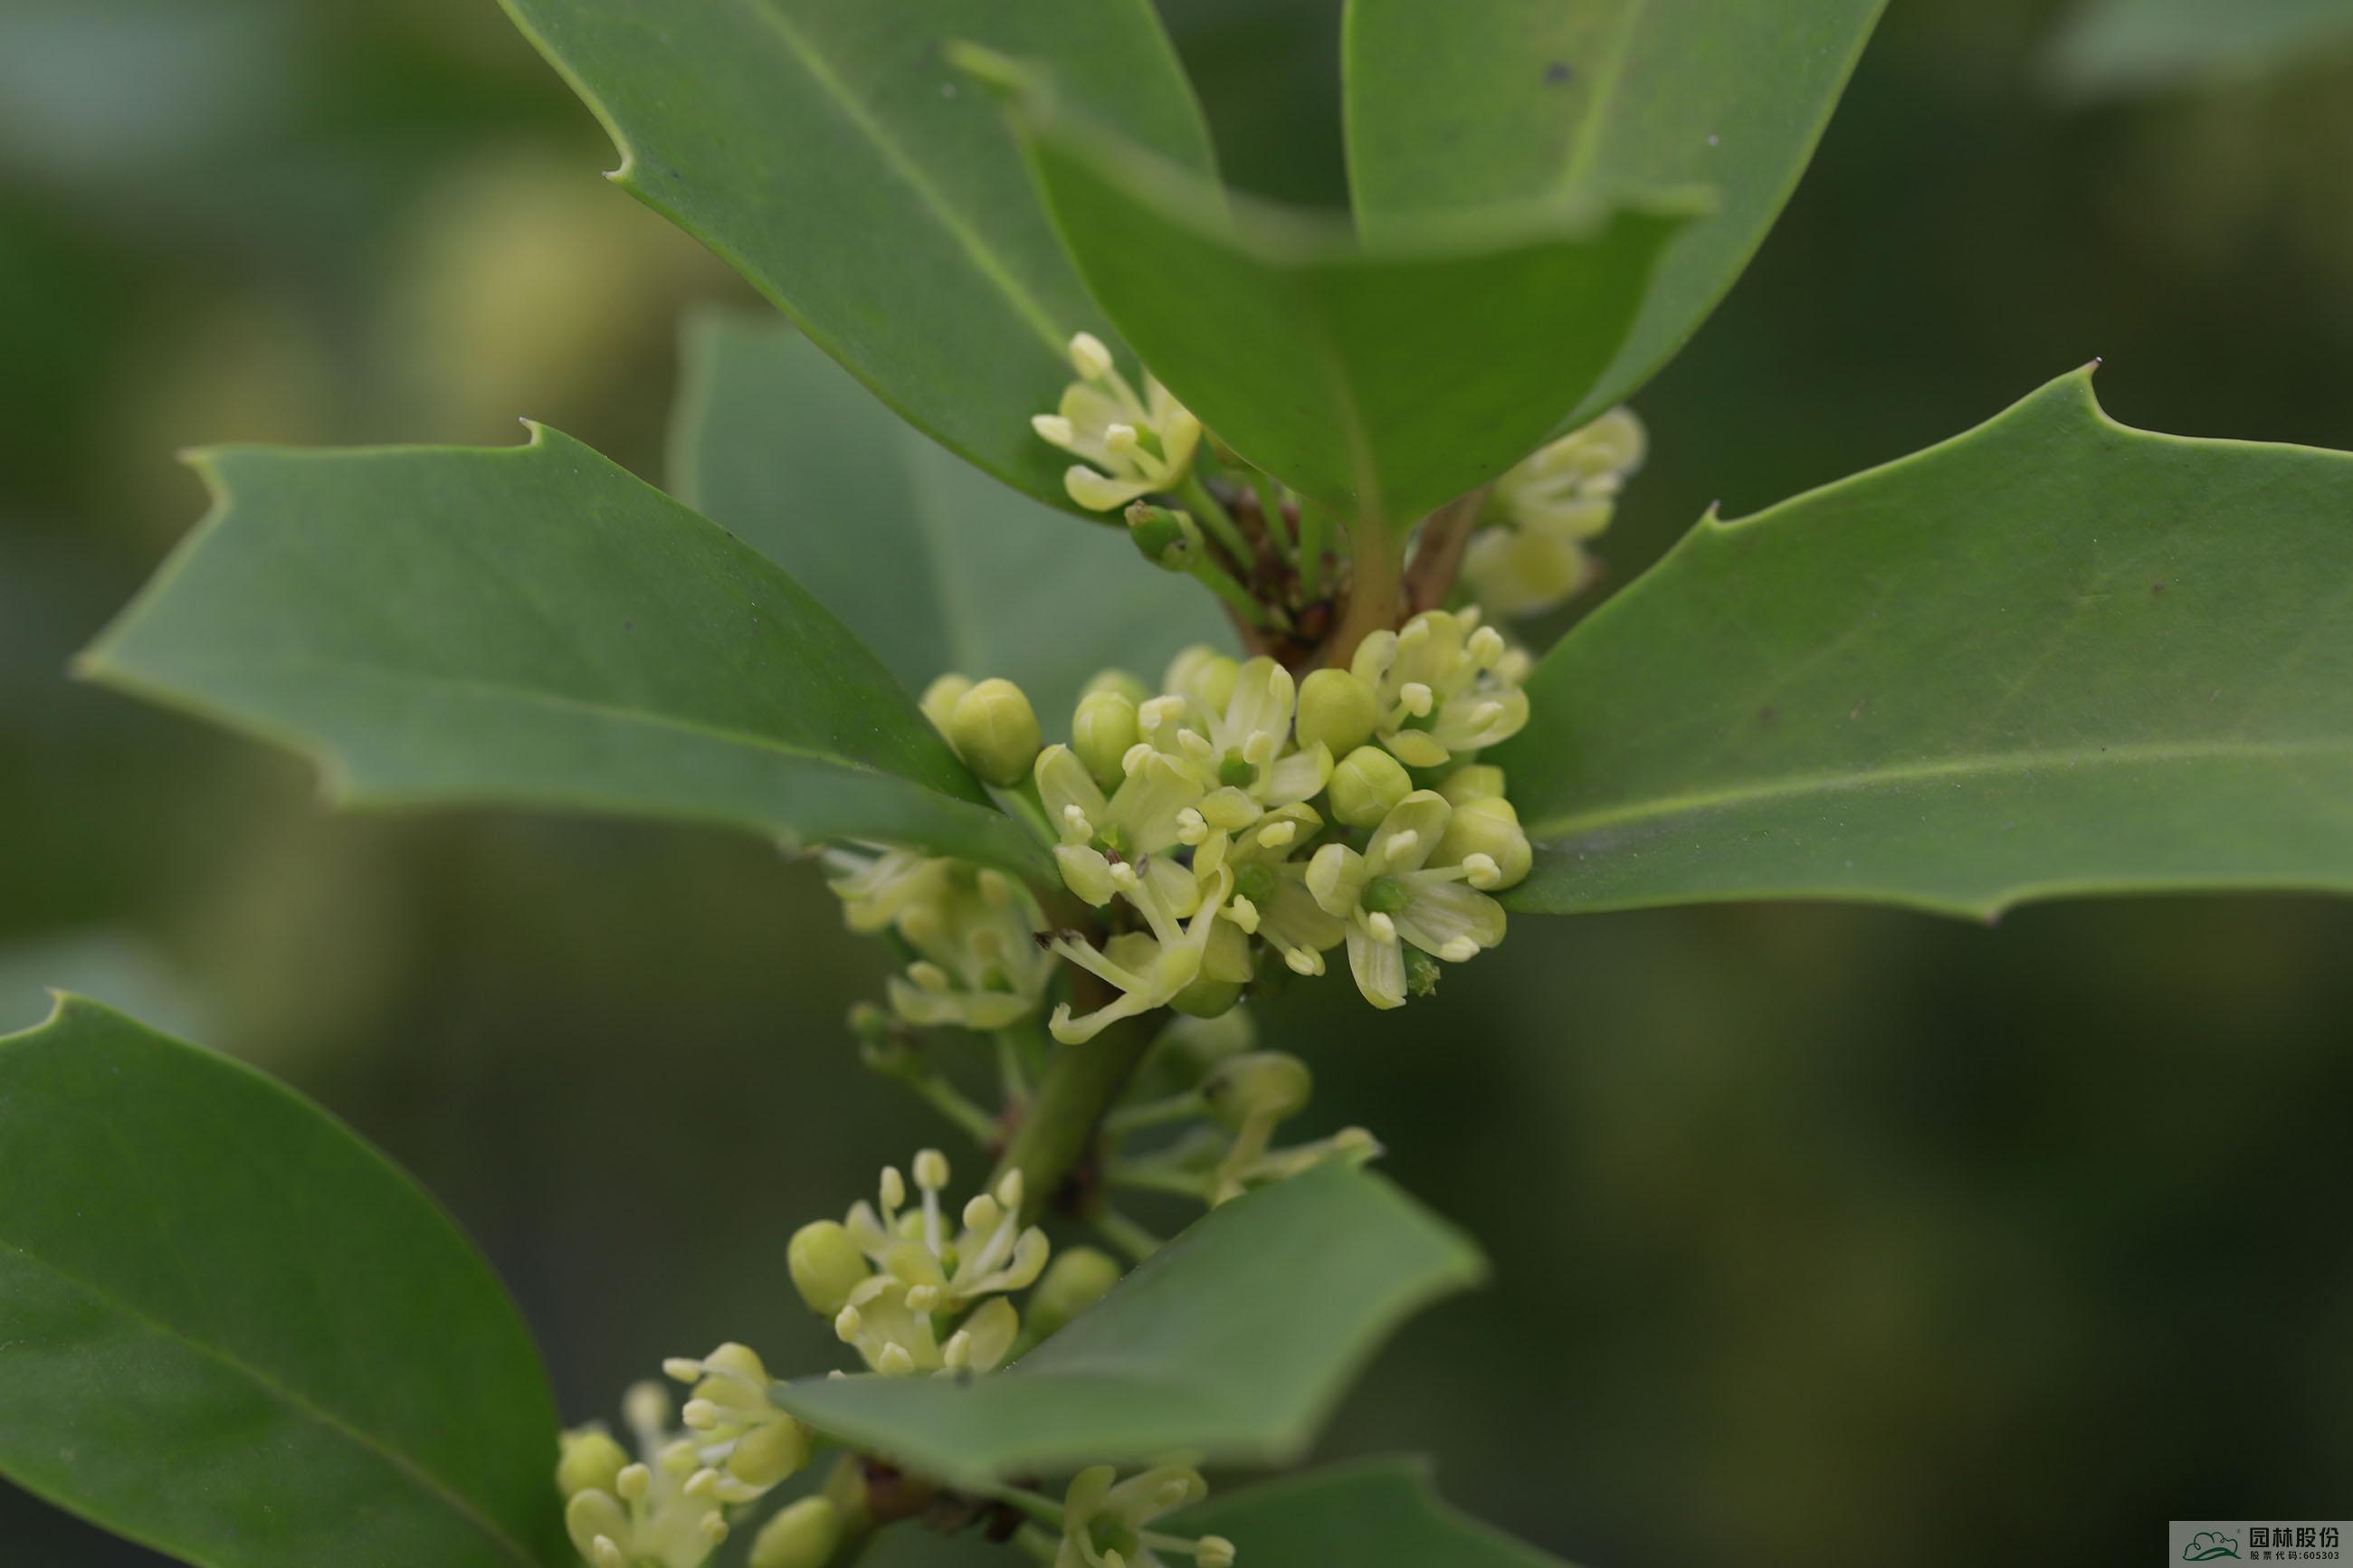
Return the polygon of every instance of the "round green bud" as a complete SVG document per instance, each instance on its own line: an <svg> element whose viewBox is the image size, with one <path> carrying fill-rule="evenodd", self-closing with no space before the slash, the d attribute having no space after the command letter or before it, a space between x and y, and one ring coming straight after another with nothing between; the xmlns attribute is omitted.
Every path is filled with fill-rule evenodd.
<svg viewBox="0 0 2353 1568"><path fill-rule="evenodd" d="M1081 690L1082 699L1104 691L1114 692L1126 698L1132 706L1139 706L1154 694L1142 679L1129 671L1115 668L1107 668L1092 676Z"/></svg>
<svg viewBox="0 0 2353 1568"><path fill-rule="evenodd" d="M1180 1014L1198 1018L1214 1018L1227 1013L1240 1001L1243 986L1241 982L1219 979L1205 973L1199 976L1171 998L1169 1005Z"/></svg>
<svg viewBox="0 0 2353 1568"><path fill-rule="evenodd" d="M1180 651L1170 662L1163 679L1166 692L1186 696L1215 713L1223 713L1240 677L1240 663L1206 645L1196 645Z"/></svg>
<svg viewBox="0 0 2353 1568"><path fill-rule="evenodd" d="M928 720L944 735L948 734L955 705L976 684L967 677L953 672L938 677L926 688L920 700L919 705Z"/></svg>
<svg viewBox="0 0 2353 1568"><path fill-rule="evenodd" d="M1504 774L1501 768L1486 764L1470 764L1455 770L1435 786L1438 792L1451 805L1459 807L1474 799L1501 798L1505 795Z"/></svg>
<svg viewBox="0 0 2353 1568"><path fill-rule="evenodd" d="M823 1568L835 1552L843 1529L840 1509L825 1496L810 1496L800 1499L780 1510L765 1524L754 1540L748 1560L751 1568Z"/></svg>
<svg viewBox="0 0 2353 1568"><path fill-rule="evenodd" d="M828 1319L839 1313L853 1290L870 1277L871 1271L866 1258L840 1224L828 1219L806 1224L793 1237L788 1246L787 1267L796 1289L812 1311Z"/></svg>
<svg viewBox="0 0 2353 1568"><path fill-rule="evenodd" d="M1026 695L1011 681L999 678L980 681L955 700L947 734L955 751L977 776L999 787L1012 787L1028 776L1039 752L1042 738L1038 719Z"/></svg>
<svg viewBox="0 0 2353 1568"><path fill-rule="evenodd" d="M741 1437L725 1463L729 1473L748 1485L764 1488L775 1486L804 1468L811 1454L808 1436L797 1421L788 1417L756 1427Z"/></svg>
<svg viewBox="0 0 2353 1568"><path fill-rule="evenodd" d="M1248 1049L1256 1043L1256 1028L1247 1010L1236 1009L1211 1020L1180 1018L1172 1022L1164 1035L1170 1047L1180 1052L1198 1068L1207 1068Z"/></svg>
<svg viewBox="0 0 2353 1568"><path fill-rule="evenodd" d="M556 1478L560 1492L567 1498L587 1490L613 1491L618 1472L630 1462L628 1454L603 1427L593 1426L563 1433Z"/></svg>
<svg viewBox="0 0 2353 1568"><path fill-rule="evenodd" d="M1123 763L1126 752L1140 741L1135 702L1118 690L1094 690L1082 699L1073 715L1071 749L1096 784L1106 792L1113 791L1124 777Z"/></svg>
<svg viewBox="0 0 2353 1568"><path fill-rule="evenodd" d="M1475 854L1483 854L1494 860L1501 876L1487 890L1511 887L1525 879L1532 867L1532 847L1510 802L1497 795L1472 799L1457 805L1430 858L1441 865L1458 864Z"/></svg>
<svg viewBox="0 0 2353 1568"><path fill-rule="evenodd" d="M1199 531L1189 515L1139 500L1130 505L1124 513L1131 541L1148 562L1170 572L1189 572L1199 550Z"/></svg>
<svg viewBox="0 0 2353 1568"><path fill-rule="evenodd" d="M1414 787L1404 765L1379 746L1362 745L1348 752L1335 769L1327 787L1333 816L1345 825L1360 827L1376 826Z"/></svg>
<svg viewBox="0 0 2353 1568"><path fill-rule="evenodd" d="M1239 1056L1224 1063L1205 1080L1202 1092L1218 1120L1234 1129L1253 1119L1286 1120L1306 1106L1312 1093L1313 1077L1305 1063L1296 1057L1278 1052L1258 1052Z"/></svg>
<svg viewBox="0 0 2353 1568"><path fill-rule="evenodd" d="M1060 1250L1027 1300L1025 1317L1029 1332L1042 1340L1101 1300L1124 1274L1116 1260L1095 1248L1081 1246Z"/></svg>
<svg viewBox="0 0 2353 1568"><path fill-rule="evenodd" d="M1372 739L1378 715L1378 700L1371 686L1347 669L1330 668L1312 671L1298 687L1297 737L1303 748L1321 742L1336 757L1344 756Z"/></svg>

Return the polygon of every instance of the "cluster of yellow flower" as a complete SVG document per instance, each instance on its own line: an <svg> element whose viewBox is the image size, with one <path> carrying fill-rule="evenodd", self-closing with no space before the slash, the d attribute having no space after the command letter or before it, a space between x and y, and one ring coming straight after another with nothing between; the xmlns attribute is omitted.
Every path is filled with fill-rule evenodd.
<svg viewBox="0 0 2353 1568"><path fill-rule="evenodd" d="M1325 953L1345 944L1356 984L1376 1006L1394 1007L1430 984L1431 961L1461 962L1503 940L1505 913L1490 894L1526 876L1532 854L1497 771L1471 759L1525 724L1525 659L1473 611L1434 611L1364 641L1348 668L1316 670L1303 684L1269 657L1240 661L1200 647L1177 656L1155 693L1122 671L1098 676L1078 702L1068 743L1045 744L1029 700L1011 681L944 676L925 693L923 708L977 775L1026 803L1047 834L1066 889L1105 915L1103 941L1051 927L1035 900L1001 875L902 851L837 855L836 888L856 929L895 931L918 956L891 990L894 1010L910 1023L1001 1029L1040 1005L1052 973L1038 944L1103 980L1113 997L1085 1014L1057 1006L1050 1028L1064 1043L1082 1043L1112 1022L1164 1006L1210 1016L1234 1004L1265 953L1301 975L1324 973Z"/></svg>
<svg viewBox="0 0 2353 1568"><path fill-rule="evenodd" d="M1082 1246L1053 1254L1042 1230L1021 1222L1022 1184L1017 1173L967 1201L952 1222L943 1196L952 1176L945 1155L927 1148L911 1163L915 1198L898 1167L883 1169L875 1203L858 1201L841 1222L814 1221L792 1237L786 1258L796 1291L881 1376L975 1375L987 1372L1053 1333L1107 1293L1122 1272L1111 1257ZM624 1415L637 1444L634 1457L600 1425L565 1433L557 1475L573 1542L592 1568L699 1568L731 1531L727 1510L755 1503L809 1463L812 1435L774 1400L775 1382L755 1352L732 1342L700 1358L670 1358L663 1371L690 1392L681 1408L658 1383L638 1384L625 1395ZM1062 1504L1029 1500L1062 1527L1055 1562L1079 1568L1158 1568L1166 1554L1193 1557L1205 1568L1231 1568L1234 1547L1218 1536L1187 1540L1145 1529L1154 1519L1207 1495L1199 1472L1186 1465L1161 1465L1121 1481L1111 1467L1092 1467L1071 1480ZM753 1539L750 1568L824 1568L849 1527L840 1504L821 1490L778 1510ZM1283 1084L1276 1111L1296 1109L1304 1082ZM1226 1096L1259 1104L1255 1082ZM1026 1311L1011 1299L1027 1291ZM1262 1130L1250 1147L1263 1152Z"/></svg>

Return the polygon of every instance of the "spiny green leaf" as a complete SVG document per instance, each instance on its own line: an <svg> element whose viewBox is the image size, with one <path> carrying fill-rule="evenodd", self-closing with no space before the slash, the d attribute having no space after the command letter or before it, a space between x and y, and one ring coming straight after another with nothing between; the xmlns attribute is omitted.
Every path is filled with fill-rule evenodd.
<svg viewBox="0 0 2353 1568"><path fill-rule="evenodd" d="M529 445L503 449L422 448L313 452L230 447L197 459L217 494L214 511L84 659L83 669L103 681L312 751L327 771L331 795L351 804L501 803L724 823L799 842L842 836L911 844L1028 873L1045 864L1033 841L993 805L883 667L827 611L758 553L568 437L537 427Z"/></svg>
<svg viewBox="0 0 2353 1568"><path fill-rule="evenodd" d="M1535 875L1506 900L1519 910L1568 911L1739 898L1846 898L1988 916L2024 899L2111 890L2240 887L2353 889L2353 453L2152 435L2114 424L2096 405L2087 370L2054 382L1986 425L1930 449L1729 523L1710 517L1659 565L1570 632L1531 679L1532 726L1495 754L1540 853Z"/></svg>
<svg viewBox="0 0 2353 1568"><path fill-rule="evenodd" d="M1516 204L1556 203L1696 182L1718 193L1716 209L1670 239L1633 325L1608 367L1562 423L1581 426L1629 395L1681 348L1736 279L1796 185L1885 0L1776 0L1771 4L1725 5L1720 0L1483 0L1473 5L1430 5L1423 0L1349 0L1343 39L1349 175L1357 223L1368 240L1427 223L1433 216Z"/></svg>
<svg viewBox="0 0 2353 1568"><path fill-rule="evenodd" d="M1594 205L1450 220L1365 248L1336 221L1239 197L1127 144L1066 105L1040 74L1024 73L1010 96L1047 207L1091 291L1155 374L1219 437L1253 464L1345 513L1406 524L1516 462L1591 392L1624 341L1662 247L1704 202L1690 191L1607 208Z"/></svg>
<svg viewBox="0 0 2353 1568"><path fill-rule="evenodd" d="M2295 68L2316 56L2353 48L2353 7L2341 0L2079 0L2064 18L2045 56L2044 66L2059 88L2086 98L2156 90L2198 80Z"/></svg>
<svg viewBox="0 0 2353 1568"><path fill-rule="evenodd" d="M1314 1563L1346 1563L1351 1568L1561 1568L1561 1563L1450 1507L1436 1494L1427 1465L1411 1459L1378 1459L1337 1466L1223 1494L1166 1521L1163 1529L1187 1535L1219 1534L1235 1542L1239 1563L1280 1568Z"/></svg>
<svg viewBox="0 0 2353 1568"><path fill-rule="evenodd" d="M1105 1300L1012 1367L971 1380L863 1376L797 1382L779 1390L778 1400L810 1425L944 1480L979 1487L1017 1476L1074 1470L1091 1463L1138 1461L1176 1451L1202 1453L1210 1462L1284 1463L1299 1457L1357 1367L1398 1323L1430 1300L1479 1281L1484 1267L1472 1244L1377 1175L1335 1165L1261 1190L1209 1213L1120 1283Z"/></svg>
<svg viewBox="0 0 2353 1568"><path fill-rule="evenodd" d="M1090 112L1162 156L1200 172L1212 166L1208 134L1176 58L1146 0L909 0L849 5L819 0L502 0L511 15L604 121L624 156L617 181L713 248L906 418L992 474L1062 507L1061 460L1032 437L1027 415L1052 407L1070 374L1063 349L1071 331L1101 326L1040 213L1004 128L985 98L942 61L947 45L965 39L1054 64Z"/></svg>
<svg viewBox="0 0 2353 1568"><path fill-rule="evenodd" d="M47 1025L0 1042L0 1474L115 1531L208 1568L318 1568L322 1564L435 1564L437 1568L524 1568L569 1561L552 1477L557 1419L529 1334L496 1279L440 1209L390 1163L312 1105L243 1067L159 1035L95 1003L65 997Z"/></svg>
<svg viewBox="0 0 2353 1568"><path fill-rule="evenodd" d="M913 691L944 670L1013 679L1029 693L1049 728L1065 721L1086 677L1113 664L1152 677L1186 644L1232 641L1212 599L1198 584L1148 566L1117 527L1084 527L987 479L905 427L785 322L714 311L692 321L686 338L686 385L672 434L672 481L681 499L767 554L839 615Z"/></svg>

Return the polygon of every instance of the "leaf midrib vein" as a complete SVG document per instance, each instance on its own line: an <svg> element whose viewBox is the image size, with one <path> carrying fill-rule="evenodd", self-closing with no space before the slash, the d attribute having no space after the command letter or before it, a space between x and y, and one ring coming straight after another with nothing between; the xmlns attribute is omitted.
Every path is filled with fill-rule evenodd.
<svg viewBox="0 0 2353 1568"><path fill-rule="evenodd" d="M543 1568L539 1559L479 1510L464 1495L400 1450L227 1352L195 1339L188 1332L12 1238L0 1237L0 1242L23 1258L132 1321L243 1376L269 1394L385 1462L438 1500L499 1548L502 1554L530 1568Z"/></svg>
<svg viewBox="0 0 2353 1568"><path fill-rule="evenodd" d="M1059 362L1065 352L1063 336L1051 317L984 238L962 218L913 158L890 137L862 100L773 0L742 0L745 6L777 36L808 75L839 106L844 117L871 142L885 163L902 178L940 226L972 259L978 270L1003 294L1018 314L1037 331Z"/></svg>
<svg viewBox="0 0 2353 1568"><path fill-rule="evenodd" d="M488 695L554 710L672 731L839 768L871 777L909 784L955 804L979 810L987 808L940 790L923 781L839 753L797 745L754 732L591 699L466 677L417 675L358 662L310 656L286 656L269 659L268 668L309 668L357 676L431 692L441 690ZM245 658L183 654L180 659L187 664L230 668L259 668Z"/></svg>
<svg viewBox="0 0 2353 1568"><path fill-rule="evenodd" d="M2284 761L2335 754L2353 758L2353 738L2328 741L2178 742L2115 745L2094 750L2026 752L1884 766L1846 773L1804 774L1714 790L1693 792L1550 818L1527 829L1532 838L1547 839L1607 827L1746 805L1907 784L2077 768L2181 762L2274 759Z"/></svg>
<svg viewBox="0 0 2353 1568"><path fill-rule="evenodd" d="M1572 153L1555 185L1556 192L1566 193L1575 190L1597 159L1608 112L1626 78L1634 36L1643 21L1649 0L1630 0L1614 35L1594 93L1589 97L1573 142Z"/></svg>

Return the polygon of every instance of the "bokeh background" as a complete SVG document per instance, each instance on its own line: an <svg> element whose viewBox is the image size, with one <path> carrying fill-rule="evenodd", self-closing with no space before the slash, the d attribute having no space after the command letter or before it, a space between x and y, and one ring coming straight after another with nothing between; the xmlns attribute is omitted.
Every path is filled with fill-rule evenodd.
<svg viewBox="0 0 2353 1568"><path fill-rule="evenodd" d="M597 174L608 148L489 0L0 0L0 1029L37 1020L45 983L80 987L265 1067L319 1096L421 1176L488 1249L540 1333L568 1417L596 1415L663 1355L743 1336L797 1367L831 1363L785 1279L783 1239L933 1132L898 1089L859 1070L839 1019L881 977L811 872L741 837L499 814L368 819L323 814L305 765L67 679L64 666L206 504L174 448L214 439L512 441L518 415L552 421L658 479L680 310L746 291ZM2352 1508L2353 905L2263 898L2109 900L2023 910L1988 929L1892 911L1770 905L1515 923L1507 946L1403 1015L1374 1016L1334 984L1266 1010L1264 1035L1317 1067L1314 1131L1362 1121L1391 1145L1388 1169L1492 1249L1500 1288L1430 1313L1392 1345L1331 1433L1330 1453L1430 1450L1454 1500L1594 1568L2137 1560L2169 1517L2340 1517ZM1804 184L1757 265L1682 359L1638 400L1656 446L1606 545L1613 582L1630 579L1717 499L1736 514L1955 433L2093 355L2112 412L2162 430L2353 447L2353 50L2320 47L2099 102L2053 90L2047 59L2061 14L2043 0L1896 0ZM1329 0L1166 0L1238 180L1303 201L1335 199L1339 164ZM70 1568L152 1562L0 1487L0 1559Z"/></svg>

